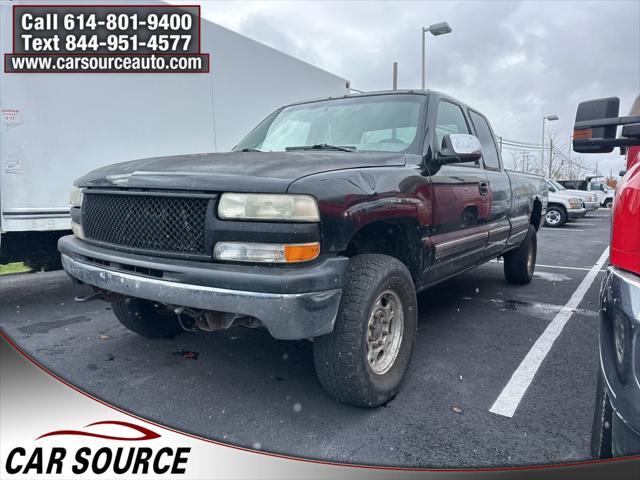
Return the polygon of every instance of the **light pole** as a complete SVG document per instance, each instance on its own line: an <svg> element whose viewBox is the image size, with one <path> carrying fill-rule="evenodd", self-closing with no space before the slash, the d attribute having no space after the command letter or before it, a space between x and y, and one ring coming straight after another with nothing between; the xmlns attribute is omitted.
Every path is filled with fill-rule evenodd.
<svg viewBox="0 0 640 480"><path fill-rule="evenodd" d="M541 156L541 174L544 175L544 160L545 130L545 121L555 121L559 119L560 118L556 115L545 115L547 116L543 116L542 125L542 133Z"/></svg>
<svg viewBox="0 0 640 480"><path fill-rule="evenodd" d="M568 172L569 170L568 180L572 180L572 165L571 161L572 151L573 150L572 145L573 137L571 134L570 138L568 152L568 160L567 158L568 166Z"/></svg>
<svg viewBox="0 0 640 480"><path fill-rule="evenodd" d="M425 90L425 34L428 32L435 36L437 36L450 33L452 30L446 21L430 25L428 28L422 27L421 39L422 43L422 90Z"/></svg>

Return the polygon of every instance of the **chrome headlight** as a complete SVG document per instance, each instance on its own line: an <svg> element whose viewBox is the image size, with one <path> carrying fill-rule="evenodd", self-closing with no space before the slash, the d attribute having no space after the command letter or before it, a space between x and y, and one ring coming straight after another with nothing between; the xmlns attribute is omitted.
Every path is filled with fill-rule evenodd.
<svg viewBox="0 0 640 480"><path fill-rule="evenodd" d="M218 207L218 214L222 219L235 220L248 220L306 222L316 222L320 221L319 209L316 200L311 196L307 195L234 193L223 193L220 199Z"/></svg>
<svg viewBox="0 0 640 480"><path fill-rule="evenodd" d="M81 207L83 199L83 189L78 187L73 186L70 192L70 198L69 203L71 207Z"/></svg>
<svg viewBox="0 0 640 480"><path fill-rule="evenodd" d="M79 224L74 222L71 222L71 226L72 232L76 237L84 241L85 237L85 236L82 225Z"/></svg>
<svg viewBox="0 0 640 480"><path fill-rule="evenodd" d="M569 198L568 201L569 204L572 209L577 209L582 208L582 200L578 198Z"/></svg>

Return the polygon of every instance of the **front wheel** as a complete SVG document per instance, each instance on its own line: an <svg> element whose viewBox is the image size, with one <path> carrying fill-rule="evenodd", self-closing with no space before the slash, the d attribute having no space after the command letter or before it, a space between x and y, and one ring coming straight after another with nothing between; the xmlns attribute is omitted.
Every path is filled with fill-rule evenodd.
<svg viewBox="0 0 640 480"><path fill-rule="evenodd" d="M122 325L131 331L147 338L159 338L173 336L183 331L176 315L172 312L151 301L135 298L129 297L112 302L112 310L115 315Z"/></svg>
<svg viewBox="0 0 640 480"><path fill-rule="evenodd" d="M546 213L545 218L545 225L552 228L559 227L565 224L567 220L567 215L565 211L562 207L554 206L549 206Z"/></svg>
<svg viewBox="0 0 640 480"><path fill-rule="evenodd" d="M609 199L608 199L606 200L605 201L605 205L604 203L605 208L609 209L613 208L613 200Z"/></svg>
<svg viewBox="0 0 640 480"><path fill-rule="evenodd" d="M528 284L532 280L535 268L537 253L537 231L533 225L529 225L527 233L519 247L504 254L504 273L506 278L509 283L520 284Z"/></svg>
<svg viewBox="0 0 640 480"><path fill-rule="evenodd" d="M376 254L365 254L352 258L339 310L332 333L313 339L314 361L319 380L327 391L341 402L361 407L377 407L389 401L397 392L409 363L417 328L417 304L415 288L409 272L401 262L392 257Z"/></svg>

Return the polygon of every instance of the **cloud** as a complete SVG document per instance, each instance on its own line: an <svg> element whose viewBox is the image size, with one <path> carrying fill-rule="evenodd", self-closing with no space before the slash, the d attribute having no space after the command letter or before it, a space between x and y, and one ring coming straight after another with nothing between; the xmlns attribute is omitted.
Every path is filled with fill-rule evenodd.
<svg viewBox="0 0 640 480"><path fill-rule="evenodd" d="M351 80L353 87L364 90L390 89L392 63L399 62L399 88L418 88L420 84L420 28L446 19L453 28L452 34L436 37L427 34L427 86L447 93L477 108L489 117L497 133L507 138L540 143L542 115L557 114L561 120L547 124L547 131L568 143L577 105L582 100L607 96L620 96L623 115L640 92L640 2L630 1L587 2L557 1L363 2L207 2L203 3L203 13L206 18L287 53ZM619 170L624 162L620 155L584 155L583 160L594 167L597 161L602 171Z"/></svg>

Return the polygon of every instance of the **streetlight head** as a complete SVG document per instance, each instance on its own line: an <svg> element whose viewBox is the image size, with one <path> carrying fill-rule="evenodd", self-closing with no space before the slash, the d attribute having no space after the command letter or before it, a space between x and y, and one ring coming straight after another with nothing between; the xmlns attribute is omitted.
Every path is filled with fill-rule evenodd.
<svg viewBox="0 0 640 480"><path fill-rule="evenodd" d="M441 22L439 23L433 24L428 27L425 31L429 31L432 35L437 36L445 34L452 32L452 29L447 22Z"/></svg>
<svg viewBox="0 0 640 480"><path fill-rule="evenodd" d="M559 117L556 115L549 115L545 116L545 119L549 121L554 121L559 120Z"/></svg>

